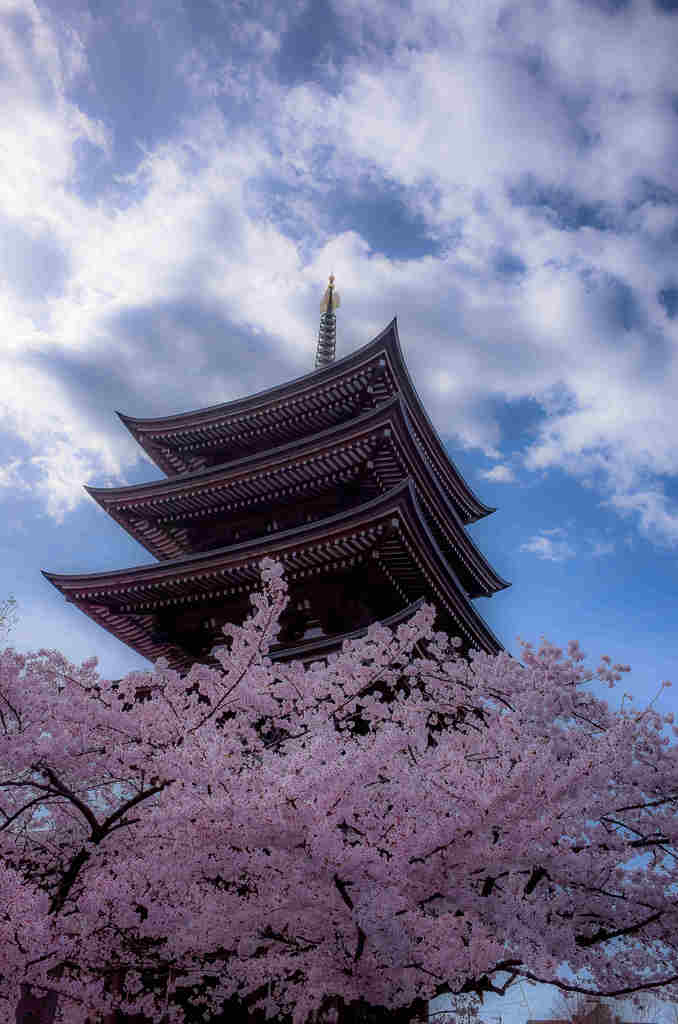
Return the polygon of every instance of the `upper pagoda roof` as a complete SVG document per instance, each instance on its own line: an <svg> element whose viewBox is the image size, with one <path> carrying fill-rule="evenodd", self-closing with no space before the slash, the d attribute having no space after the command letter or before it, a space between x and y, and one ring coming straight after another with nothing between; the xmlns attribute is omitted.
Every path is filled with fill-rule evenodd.
<svg viewBox="0 0 678 1024"><path fill-rule="evenodd" d="M318 435L203 470L183 473L168 479L114 488L85 488L98 504L157 558L165 559L191 553L188 526L216 516L234 516L265 501L273 508L278 503L307 497L351 476L369 459L384 486L391 487L407 476L412 476L438 541L443 546L448 561L460 565L471 596L488 595L509 586L490 565L465 530L454 492L445 491L429 460L422 460L404 399L400 394L350 421L329 428Z"/></svg>
<svg viewBox="0 0 678 1024"><path fill-rule="evenodd" d="M446 491L454 495L463 522L474 522L496 510L481 502L450 459L423 406L406 368L395 318L377 337L343 358L288 382L243 398L193 411L160 418L136 418L117 413L121 420L154 463L170 477L202 469L210 464L227 462L301 440L357 416L368 407L400 393L406 401L416 442Z"/></svg>
<svg viewBox="0 0 678 1024"><path fill-rule="evenodd" d="M227 599L229 594L256 589L259 584L259 564L266 555L279 559L290 582L367 557L376 558L406 607L422 595L433 601L470 646L496 653L503 648L481 615L469 602L454 571L444 557L424 517L411 478L377 498L324 519L212 551L185 556L158 563L96 573L58 574L43 571L43 575L70 601L114 635L153 661L162 655L173 659L173 645L152 638L151 616L163 607Z"/></svg>

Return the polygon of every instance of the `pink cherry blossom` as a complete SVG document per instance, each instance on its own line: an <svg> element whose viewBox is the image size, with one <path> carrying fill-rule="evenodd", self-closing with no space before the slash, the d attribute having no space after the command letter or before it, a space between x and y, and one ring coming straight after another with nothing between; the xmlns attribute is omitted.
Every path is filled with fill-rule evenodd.
<svg viewBox="0 0 678 1024"><path fill-rule="evenodd" d="M22 982L59 992L59 1015L74 1024L118 1008L170 1023L184 1019L172 996L177 985L196 984L208 1008L217 1013L225 999L258 991L267 1014L290 1012L302 1024L332 997L401 1009L443 993L503 991L522 977L590 993L615 994L655 988L678 997L678 823L678 749L664 732L673 717L625 707L615 712L586 687L594 678L614 686L629 669L605 656L595 672L587 671L576 642L564 653L544 640L538 650L524 643L520 662L506 653L459 658L457 642L434 630L434 610L425 606L394 632L378 625L321 664L275 663L268 656L287 597L280 566L267 559L262 565L263 588L244 627L227 626L216 668L198 664L183 678L163 663L113 684L98 677L94 658L76 668L56 651L0 653L0 1015L13 1016Z"/></svg>

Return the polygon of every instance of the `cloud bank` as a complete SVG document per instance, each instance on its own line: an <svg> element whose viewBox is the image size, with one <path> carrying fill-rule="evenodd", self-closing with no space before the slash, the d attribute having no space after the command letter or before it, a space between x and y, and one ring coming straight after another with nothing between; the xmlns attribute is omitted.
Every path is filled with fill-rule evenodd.
<svg viewBox="0 0 678 1024"><path fill-rule="evenodd" d="M234 399L312 368L319 301L328 272L335 272L342 297L338 355L372 338L397 312L408 366L442 438L484 452L491 464L483 476L498 483L558 468L586 486L659 546L678 544L678 509L673 491L678 456L670 425L678 421L678 271L678 91L675 84L678 16L669 2L579 2L458 4L361 2L244 6L235 28L227 5L124 4L113 14L103 5L2 3L0 13L3 173L0 179L2 489L27 487L57 521L84 499L82 483L124 481L139 454L113 416L114 407L143 417ZM524 547L544 559L571 558L567 542L541 535Z"/></svg>

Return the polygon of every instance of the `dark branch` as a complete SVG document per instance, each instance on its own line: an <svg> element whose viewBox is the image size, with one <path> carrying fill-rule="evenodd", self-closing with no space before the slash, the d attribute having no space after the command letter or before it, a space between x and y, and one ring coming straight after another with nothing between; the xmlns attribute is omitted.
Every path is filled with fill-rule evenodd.
<svg viewBox="0 0 678 1024"><path fill-rule="evenodd" d="M603 991L566 983L557 979L540 977L528 971L518 970L516 975L543 984L552 985L564 991L570 991L600 997L615 997L627 995L642 991L648 991L665 987L678 981L678 974L670 976L660 981L640 983L613 990Z"/></svg>
<svg viewBox="0 0 678 1024"><path fill-rule="evenodd" d="M354 958L354 962L358 962L362 955L364 948L365 944L366 936L362 929L361 929L359 925L357 929L358 933L358 940L355 954Z"/></svg>
<svg viewBox="0 0 678 1024"><path fill-rule="evenodd" d="M335 885L347 907L352 910L354 905L347 891L345 882L344 882L335 874L333 879L335 883Z"/></svg>
<svg viewBox="0 0 678 1024"><path fill-rule="evenodd" d="M532 874L525 887L524 892L525 896L530 895L534 890L541 880L545 878L549 879L548 872L542 867L538 867L533 870Z"/></svg>
<svg viewBox="0 0 678 1024"><path fill-rule="evenodd" d="M611 932L601 927L593 936L576 936L575 941L580 948L588 948L602 942L625 935L635 934L648 925L659 919L663 915L664 911L660 910L644 920L620 929Z"/></svg>

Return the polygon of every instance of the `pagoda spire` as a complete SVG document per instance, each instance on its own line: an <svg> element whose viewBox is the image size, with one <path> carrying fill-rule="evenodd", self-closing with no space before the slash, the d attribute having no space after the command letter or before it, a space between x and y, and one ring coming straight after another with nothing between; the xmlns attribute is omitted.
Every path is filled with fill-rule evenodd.
<svg viewBox="0 0 678 1024"><path fill-rule="evenodd" d="M315 369L319 369L332 363L335 359L336 339L336 320L335 311L340 304L340 296L334 289L334 275L330 273L328 286L325 292L320 307L321 312L319 333L315 364Z"/></svg>

